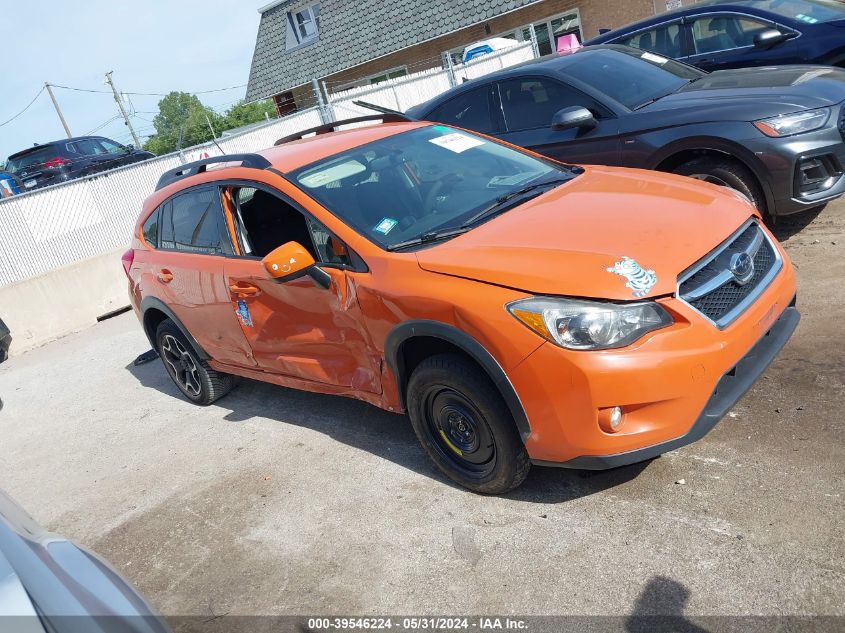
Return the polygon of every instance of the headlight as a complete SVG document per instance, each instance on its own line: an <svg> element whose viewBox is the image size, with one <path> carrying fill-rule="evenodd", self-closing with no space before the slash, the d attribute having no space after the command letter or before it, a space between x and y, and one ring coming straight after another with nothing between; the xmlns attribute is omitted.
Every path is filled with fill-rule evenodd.
<svg viewBox="0 0 845 633"><path fill-rule="evenodd" d="M813 131L822 127L828 122L831 112L831 108L822 108L789 115L783 115L754 122L755 127L767 136L774 137L783 137Z"/></svg>
<svg viewBox="0 0 845 633"><path fill-rule="evenodd" d="M653 302L618 304L559 298L529 298L510 303L506 306L510 313L527 326L548 340L564 348L576 350L593 350L619 348L631 344L649 332L670 325L674 321L665 309Z"/></svg>

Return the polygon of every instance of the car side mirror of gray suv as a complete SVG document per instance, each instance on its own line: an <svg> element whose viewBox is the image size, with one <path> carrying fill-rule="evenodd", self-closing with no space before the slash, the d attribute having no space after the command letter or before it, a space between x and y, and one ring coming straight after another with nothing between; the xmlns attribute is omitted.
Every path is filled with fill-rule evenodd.
<svg viewBox="0 0 845 633"><path fill-rule="evenodd" d="M755 47L763 49L770 48L791 38L791 34L783 33L777 29L771 28L773 29L767 29L755 35L753 42Z"/></svg>
<svg viewBox="0 0 845 633"><path fill-rule="evenodd" d="M554 114L551 123L551 128L556 131L560 131L574 128L589 129L596 127L597 122L593 114L586 108L579 106L572 106L560 110Z"/></svg>

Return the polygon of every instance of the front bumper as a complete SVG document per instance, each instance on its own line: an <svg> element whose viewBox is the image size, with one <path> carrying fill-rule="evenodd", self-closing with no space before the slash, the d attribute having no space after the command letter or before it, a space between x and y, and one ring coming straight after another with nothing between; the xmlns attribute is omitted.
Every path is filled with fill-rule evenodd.
<svg viewBox="0 0 845 633"><path fill-rule="evenodd" d="M769 138L759 134L742 142L745 147L753 152L763 164L768 174L768 184L772 198L769 211L773 215L787 215L821 205L845 194L845 143L838 127L840 107L835 105L830 121L826 127L816 131L784 138ZM820 170L829 172L830 181L823 188L807 187L804 179L808 173L812 175Z"/></svg>
<svg viewBox="0 0 845 633"><path fill-rule="evenodd" d="M587 470L603 470L645 461L694 442L706 435L729 411L754 384L785 345L798 325L800 314L795 307L790 306L784 311L771 328L731 370L722 376L703 410L687 433L677 438L658 444L617 454L581 456L562 463L536 461L536 464Z"/></svg>
<svg viewBox="0 0 845 633"><path fill-rule="evenodd" d="M720 330L689 305L671 296L658 301L675 316L675 323L624 349L595 352L576 352L545 343L507 373L520 399L532 430L525 441L526 450L534 463L551 463L579 468L605 468L641 460L694 440L706 433L766 368L793 331L797 314L793 307L796 293L795 272L781 249L784 265L780 273L753 303L730 325ZM624 411L622 426L611 432L603 424L605 413L617 405ZM740 371L747 384L727 390L727 384L740 384L724 376ZM765 340L772 356L766 360L755 347ZM710 424L699 422L703 411ZM716 391L722 395L713 400Z"/></svg>

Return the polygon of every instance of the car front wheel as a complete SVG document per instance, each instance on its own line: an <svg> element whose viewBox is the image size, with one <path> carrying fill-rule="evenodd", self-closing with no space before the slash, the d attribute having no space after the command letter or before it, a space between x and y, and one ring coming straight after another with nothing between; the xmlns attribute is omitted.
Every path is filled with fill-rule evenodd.
<svg viewBox="0 0 845 633"><path fill-rule="evenodd" d="M178 326L171 319L165 319L158 327L156 333L156 342L159 355L166 370L175 384L188 399L199 405L209 405L225 395L234 387L236 378L231 375L215 371L208 366L206 362L200 359Z"/></svg>
<svg viewBox="0 0 845 633"><path fill-rule="evenodd" d="M415 432L425 450L440 470L453 481L475 492L486 494L502 494L520 486L530 470L530 462L513 420L503 399L488 377L479 367L459 355L444 354L430 357L418 365L410 379L408 389L408 413Z"/></svg>

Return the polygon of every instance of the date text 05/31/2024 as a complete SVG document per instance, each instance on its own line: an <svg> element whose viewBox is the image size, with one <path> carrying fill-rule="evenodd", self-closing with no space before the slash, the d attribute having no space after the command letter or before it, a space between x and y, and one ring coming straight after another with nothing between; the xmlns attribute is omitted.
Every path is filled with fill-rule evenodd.
<svg viewBox="0 0 845 633"><path fill-rule="evenodd" d="M381 617L337 617L327 618L308 618L307 623L308 629L312 631L355 630L395 630L400 632L407 631L458 631L471 630L484 631L507 630L527 630L528 626L527 621L506 617L480 617L476 618L458 617L405 617L401 618Z"/></svg>

